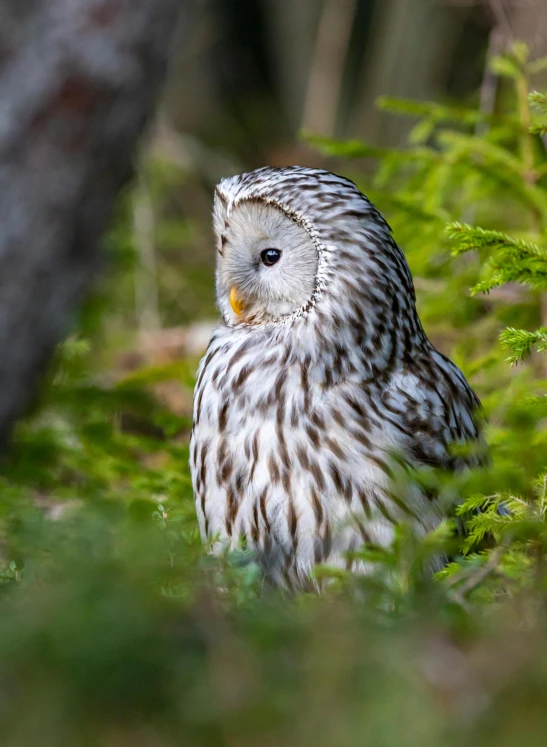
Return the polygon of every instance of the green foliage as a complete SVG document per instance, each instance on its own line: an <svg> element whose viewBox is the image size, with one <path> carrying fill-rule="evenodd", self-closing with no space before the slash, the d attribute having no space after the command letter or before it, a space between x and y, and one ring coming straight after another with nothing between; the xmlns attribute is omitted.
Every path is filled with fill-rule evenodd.
<svg viewBox="0 0 547 747"><path fill-rule="evenodd" d="M547 289L547 249L535 243L510 236L503 232L488 230L454 222L447 227L448 235L457 244L453 254L457 255L472 250L482 250L484 258L483 277L471 290L472 294L486 293L496 287L513 282L517 282L539 290Z"/></svg>
<svg viewBox="0 0 547 747"><path fill-rule="evenodd" d="M500 336L501 343L504 348L510 350L510 355L507 360L512 364L520 362L530 355L535 345L539 353L547 351L547 327L542 327L534 332L529 332L525 330L518 330L513 328L509 328L503 331Z"/></svg>

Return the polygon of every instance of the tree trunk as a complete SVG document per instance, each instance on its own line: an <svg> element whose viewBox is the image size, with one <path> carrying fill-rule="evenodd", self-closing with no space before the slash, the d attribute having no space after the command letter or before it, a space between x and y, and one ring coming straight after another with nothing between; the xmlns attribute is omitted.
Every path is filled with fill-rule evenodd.
<svg viewBox="0 0 547 747"><path fill-rule="evenodd" d="M180 0L0 0L0 307L0 441L4 443L14 419L23 413L33 396L39 377L56 343L66 333L75 312L101 267L100 237L109 224L117 194L131 176L136 142L149 117L166 72L169 49Z"/></svg>

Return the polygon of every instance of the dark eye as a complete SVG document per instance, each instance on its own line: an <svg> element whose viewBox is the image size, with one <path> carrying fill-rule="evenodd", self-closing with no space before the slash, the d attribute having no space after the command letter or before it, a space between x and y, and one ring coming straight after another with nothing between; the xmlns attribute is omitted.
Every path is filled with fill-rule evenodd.
<svg viewBox="0 0 547 747"><path fill-rule="evenodd" d="M260 256L262 263L266 266L272 266L278 262L281 256L281 251L277 249L272 248L268 248L261 252Z"/></svg>

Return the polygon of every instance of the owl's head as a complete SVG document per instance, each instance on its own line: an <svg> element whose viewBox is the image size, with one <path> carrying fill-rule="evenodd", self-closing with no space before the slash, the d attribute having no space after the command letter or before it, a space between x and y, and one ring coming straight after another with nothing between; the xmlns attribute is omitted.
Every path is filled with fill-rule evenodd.
<svg viewBox="0 0 547 747"><path fill-rule="evenodd" d="M275 321L290 316L304 307L312 297L316 285L319 255L318 250L307 230L281 209L256 198L245 199L234 205L228 217L221 193L217 190L214 219L219 251L217 262L217 293L219 304L227 320L232 323L244 322L257 324Z"/></svg>
<svg viewBox="0 0 547 747"><path fill-rule="evenodd" d="M328 320L339 329L346 323L375 338L388 332L390 319L398 326L405 318L415 316L412 280L404 256L392 239L389 227L378 211L351 181L326 171L300 167L266 168L222 180L215 191L214 226L217 243L217 299L226 323L231 326L243 323L256 325L285 323L303 319Z"/></svg>

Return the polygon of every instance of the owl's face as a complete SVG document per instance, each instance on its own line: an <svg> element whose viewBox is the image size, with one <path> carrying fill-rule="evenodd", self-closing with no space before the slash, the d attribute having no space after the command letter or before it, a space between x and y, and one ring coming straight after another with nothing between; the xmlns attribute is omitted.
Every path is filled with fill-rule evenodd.
<svg viewBox="0 0 547 747"><path fill-rule="evenodd" d="M214 222L218 245L217 274L217 294L219 305L227 321L231 324L247 323L260 324L276 321L293 314L306 305L312 296L316 285L318 265L318 251L308 232L280 209L259 200L248 199L235 204L228 217L221 197L218 193L215 201Z"/></svg>

